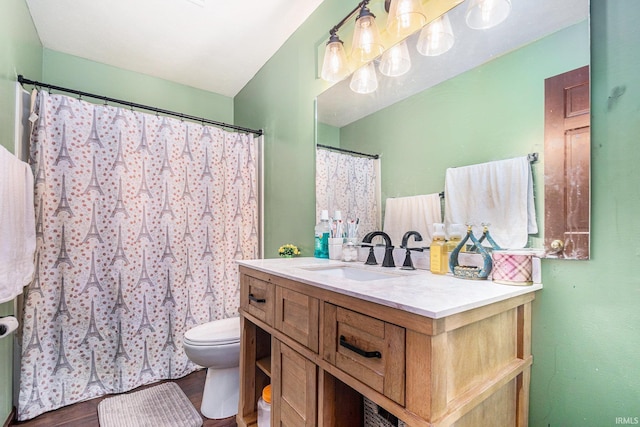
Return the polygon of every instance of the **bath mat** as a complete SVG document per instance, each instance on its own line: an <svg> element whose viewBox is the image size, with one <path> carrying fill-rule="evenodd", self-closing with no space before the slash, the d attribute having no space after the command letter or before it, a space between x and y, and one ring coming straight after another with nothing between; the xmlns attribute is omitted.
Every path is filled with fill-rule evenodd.
<svg viewBox="0 0 640 427"><path fill-rule="evenodd" d="M132 393L119 395L105 399L98 404L99 423L101 427L198 427L202 425L203 421L199 413L176 383L168 382Z"/></svg>

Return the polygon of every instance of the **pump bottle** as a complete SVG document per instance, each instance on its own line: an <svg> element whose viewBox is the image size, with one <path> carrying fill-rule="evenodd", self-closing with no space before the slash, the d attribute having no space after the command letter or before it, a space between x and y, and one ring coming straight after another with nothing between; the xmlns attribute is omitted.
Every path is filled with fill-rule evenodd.
<svg viewBox="0 0 640 427"><path fill-rule="evenodd" d="M448 239L446 243L446 249L448 254L452 252L461 242L463 233L461 224L451 224L449 227L449 234ZM462 247L460 252L466 252L466 248Z"/></svg>
<svg viewBox="0 0 640 427"><path fill-rule="evenodd" d="M316 225L315 230L315 238L314 257L319 258L329 258L329 254L328 243L331 231L331 227L329 223L328 210L322 210L321 215L320 222Z"/></svg>
<svg viewBox="0 0 640 427"><path fill-rule="evenodd" d="M444 224L440 223L434 223L434 230L433 239L430 248L430 271L434 274L446 274L448 271L448 260L444 228Z"/></svg>

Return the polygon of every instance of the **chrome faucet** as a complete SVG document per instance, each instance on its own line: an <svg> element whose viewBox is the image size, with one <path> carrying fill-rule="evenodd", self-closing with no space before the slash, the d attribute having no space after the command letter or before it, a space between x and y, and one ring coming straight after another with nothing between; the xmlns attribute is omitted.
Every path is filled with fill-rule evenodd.
<svg viewBox="0 0 640 427"><path fill-rule="evenodd" d="M414 241L422 241L423 239L420 233L416 231L408 231L403 235L401 247L406 250L405 260L401 269L406 270L415 270L412 260L411 255L411 251L418 251L422 252L424 248L420 247L409 248L408 245L407 247L409 238L414 235Z"/></svg>
<svg viewBox="0 0 640 427"><path fill-rule="evenodd" d="M395 267L393 256L393 251L394 247L389 236L385 233L381 231L375 231L369 233L365 235L362 241L362 246L366 246L370 247L369 256L365 264L370 265L377 265L374 253L374 245L371 244L372 239L377 236L381 236L384 240L385 244L385 253L383 262L381 267Z"/></svg>

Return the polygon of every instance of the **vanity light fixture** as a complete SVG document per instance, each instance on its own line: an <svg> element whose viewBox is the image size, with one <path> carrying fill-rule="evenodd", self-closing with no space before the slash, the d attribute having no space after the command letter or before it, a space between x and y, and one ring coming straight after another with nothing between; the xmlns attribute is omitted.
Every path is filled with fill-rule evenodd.
<svg viewBox="0 0 640 427"><path fill-rule="evenodd" d="M489 29L499 24L507 18L511 10L511 0L470 0L465 17L467 25L473 29Z"/></svg>
<svg viewBox="0 0 640 427"><path fill-rule="evenodd" d="M395 45L383 53L379 66L379 69L382 74L389 77L397 77L405 74L411 69L411 61L409 51L407 45L406 40L403 41Z"/></svg>
<svg viewBox="0 0 640 427"><path fill-rule="evenodd" d="M416 46L419 53L425 56L437 56L443 54L452 48L455 41L455 37L449 19L448 14L444 14L424 27L421 32Z"/></svg>
<svg viewBox="0 0 640 427"><path fill-rule="evenodd" d="M389 15L386 30L390 36L397 40L404 39L421 28L426 24L426 17L421 4L421 0L391 0L388 9Z"/></svg>
<svg viewBox="0 0 640 427"><path fill-rule="evenodd" d="M378 86L377 72L373 61L380 56L379 70L382 75L390 77L402 76L410 70L412 64L406 40L409 35L422 28L416 46L419 53L425 56L438 56L451 49L455 42L455 38L449 18L446 13L425 26L427 19L422 7L422 0L385 0L385 9L389 14L386 30L387 44L394 40L400 41L385 51L375 20L375 16L368 8L369 0L362 0L352 11L330 30L330 38L326 45L321 74L322 79L331 83L336 83L346 78L354 68L349 87L356 93L366 94L375 91ZM507 18L511 9L511 0L467 0L469 4L465 17L468 26L473 29L486 29L496 26ZM343 43L338 36L339 29L356 15L350 57L346 55ZM453 6L462 3L462 0L457 0Z"/></svg>

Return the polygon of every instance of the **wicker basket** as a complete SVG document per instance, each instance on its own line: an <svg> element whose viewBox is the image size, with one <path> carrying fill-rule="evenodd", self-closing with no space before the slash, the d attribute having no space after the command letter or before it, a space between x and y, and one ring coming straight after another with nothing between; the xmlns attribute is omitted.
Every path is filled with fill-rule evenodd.
<svg viewBox="0 0 640 427"><path fill-rule="evenodd" d="M402 420L398 420L395 416L389 414L389 418L379 414L379 406L365 397L363 397L364 401L364 427L406 427L406 424ZM381 412L386 412L383 408Z"/></svg>

